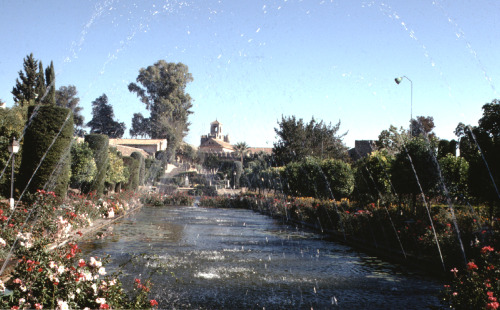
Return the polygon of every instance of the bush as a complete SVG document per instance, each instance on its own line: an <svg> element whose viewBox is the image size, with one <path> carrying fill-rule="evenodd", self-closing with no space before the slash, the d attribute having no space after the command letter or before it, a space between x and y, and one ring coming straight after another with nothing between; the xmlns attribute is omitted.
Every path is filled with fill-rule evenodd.
<svg viewBox="0 0 500 310"><path fill-rule="evenodd" d="M86 142L81 143L73 142L71 149L71 181L70 183L72 188L79 188L85 183L89 183L95 178L97 171L93 151Z"/></svg>
<svg viewBox="0 0 500 310"><path fill-rule="evenodd" d="M28 115L33 115L31 122L25 132L19 176L18 188L22 190L26 187L29 193L35 193L37 189L52 189L59 196L65 196L67 191L70 178L70 146L73 134L73 116L70 109L53 106L31 106L28 110Z"/></svg>
<svg viewBox="0 0 500 310"><path fill-rule="evenodd" d="M104 191L105 179L108 166L108 150L109 140L108 136L99 134L90 134L85 136L85 142L87 142L94 153L94 159L96 164L97 172L95 178L89 185L84 191L96 191L96 195L102 195Z"/></svg>
<svg viewBox="0 0 500 310"><path fill-rule="evenodd" d="M125 166L128 167L129 174L129 178L128 180L124 185L124 189L133 191L137 189L139 185L139 178L140 162L134 158L130 157L126 156L128 157L123 157L123 161Z"/></svg>
<svg viewBox="0 0 500 310"><path fill-rule="evenodd" d="M143 184L144 186L145 178L145 161L144 157L141 153L137 152L133 152L130 156L139 161L139 179L138 184L142 186Z"/></svg>

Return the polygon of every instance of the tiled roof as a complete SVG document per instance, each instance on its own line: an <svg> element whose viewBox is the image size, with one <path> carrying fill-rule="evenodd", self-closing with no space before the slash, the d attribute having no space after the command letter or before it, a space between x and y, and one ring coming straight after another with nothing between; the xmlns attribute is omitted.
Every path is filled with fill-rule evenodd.
<svg viewBox="0 0 500 310"><path fill-rule="evenodd" d="M234 149L232 145L231 144L218 139L210 138L200 145L199 149L203 151L203 150L212 149L225 149L229 151L233 151Z"/></svg>

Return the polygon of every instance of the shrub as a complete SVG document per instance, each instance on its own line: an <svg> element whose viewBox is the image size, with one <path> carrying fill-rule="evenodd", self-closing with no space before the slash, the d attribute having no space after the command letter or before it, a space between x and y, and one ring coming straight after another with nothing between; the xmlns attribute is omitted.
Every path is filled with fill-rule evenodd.
<svg viewBox="0 0 500 310"><path fill-rule="evenodd" d="M128 157L123 157L123 159L124 165L128 167L129 175L129 177L128 181L124 184L124 188L128 190L132 190L132 191L137 189L139 185L139 174L140 162L134 158L130 157L126 156Z"/></svg>
<svg viewBox="0 0 500 310"><path fill-rule="evenodd" d="M135 159L139 161L139 176L138 185L144 185L145 179L145 161L144 157L141 153L137 152L133 152L130 156Z"/></svg>
<svg viewBox="0 0 500 310"><path fill-rule="evenodd" d="M37 189L52 189L59 196L65 196L67 191L70 178L70 146L73 134L73 120L72 113L70 109L53 106L38 106L36 111L35 106L31 106L28 111L28 115L33 115L31 122L26 129L24 139L19 177L18 188L23 189L27 186L28 193L35 193Z"/></svg>
<svg viewBox="0 0 500 310"><path fill-rule="evenodd" d="M96 165L97 171L96 175L94 179L89 185L85 191L96 191L96 195L102 195L104 191L104 186L108 164L108 150L109 140L108 136L99 134L91 134L85 136L85 142L87 142L94 153L94 158Z"/></svg>

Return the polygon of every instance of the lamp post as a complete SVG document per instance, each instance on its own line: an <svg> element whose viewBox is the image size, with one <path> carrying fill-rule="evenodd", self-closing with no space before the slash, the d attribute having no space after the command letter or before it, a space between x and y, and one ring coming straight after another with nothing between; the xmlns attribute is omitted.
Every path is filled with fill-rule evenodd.
<svg viewBox="0 0 500 310"><path fill-rule="evenodd" d="M395 82L399 85L403 79L404 78L406 78L409 82L410 80L411 88L411 105L410 107L411 109L410 114L411 112L410 119L410 134L412 137L412 119L413 121L412 114L412 110L413 92L413 85L412 80L411 80L406 76L401 76L403 77L399 77L395 78Z"/></svg>
<svg viewBox="0 0 500 310"><path fill-rule="evenodd" d="M236 173L237 175L236 171L233 171L233 189L236 189Z"/></svg>
<svg viewBox="0 0 500 310"><path fill-rule="evenodd" d="M14 137L12 141L12 144L8 146L8 149L11 154L12 152L12 163L11 182L11 193L9 203L10 201L10 207L12 211L14 208L14 176L15 158L15 154L17 154L19 150L19 143Z"/></svg>

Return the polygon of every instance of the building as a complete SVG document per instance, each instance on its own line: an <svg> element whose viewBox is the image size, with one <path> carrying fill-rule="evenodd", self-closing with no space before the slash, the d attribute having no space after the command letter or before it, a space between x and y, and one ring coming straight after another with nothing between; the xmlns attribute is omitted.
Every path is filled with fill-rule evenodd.
<svg viewBox="0 0 500 310"><path fill-rule="evenodd" d="M140 149L145 152L151 157L155 156L156 152L161 151L165 151L167 148L167 139L109 139L109 146L117 147L118 150L124 154L131 153L133 152L132 147L134 149Z"/></svg>
<svg viewBox="0 0 500 310"><path fill-rule="evenodd" d="M233 146L230 144L229 135L223 135L223 128L222 124L216 120L210 124L210 133L207 135L202 135L200 142L199 151L203 153L208 153L217 154L221 156L227 156L235 151L234 150Z"/></svg>
<svg viewBox="0 0 500 310"><path fill-rule="evenodd" d="M364 157L365 157L375 150L376 150L376 145L374 140L355 140L355 147L351 149L348 151L350 158L354 161L356 161Z"/></svg>

